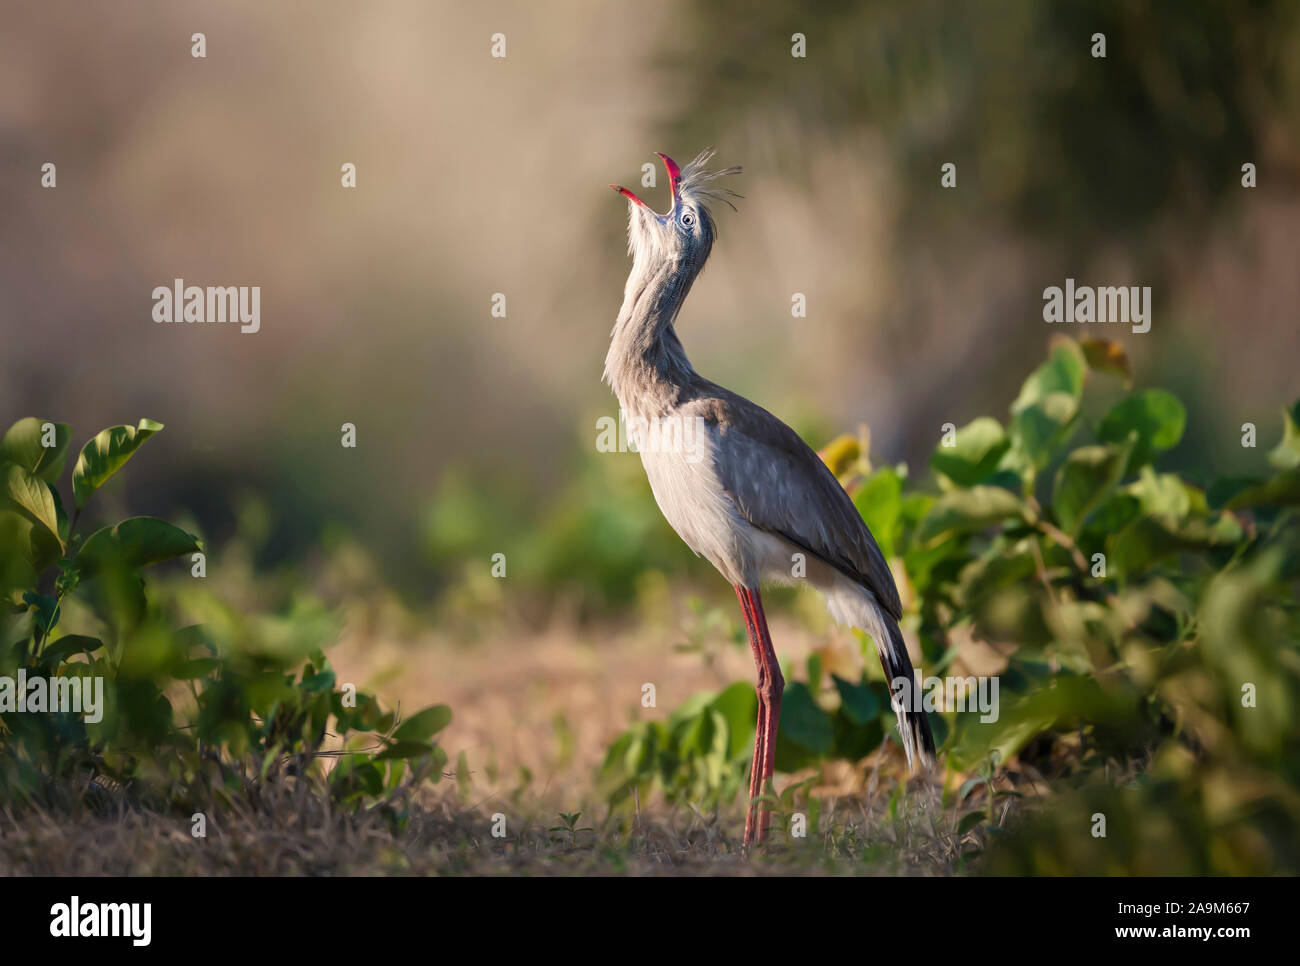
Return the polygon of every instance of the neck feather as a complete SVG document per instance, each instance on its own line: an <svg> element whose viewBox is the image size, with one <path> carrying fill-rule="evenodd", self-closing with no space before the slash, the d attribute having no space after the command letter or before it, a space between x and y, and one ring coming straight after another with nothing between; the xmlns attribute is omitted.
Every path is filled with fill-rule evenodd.
<svg viewBox="0 0 1300 966"><path fill-rule="evenodd" d="M641 413L647 409L657 409L672 398L674 387L680 386L695 373L675 332L673 325L697 273L677 259L667 259L643 266L637 258L627 282L624 301L613 330L604 373L625 411Z"/></svg>

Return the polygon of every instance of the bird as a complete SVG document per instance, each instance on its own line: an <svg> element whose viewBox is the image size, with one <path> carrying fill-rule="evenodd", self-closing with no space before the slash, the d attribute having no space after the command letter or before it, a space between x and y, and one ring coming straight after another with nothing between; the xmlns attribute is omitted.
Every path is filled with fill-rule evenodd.
<svg viewBox="0 0 1300 966"><path fill-rule="evenodd" d="M603 374L617 399L661 514L694 554L704 557L732 584L739 602L757 671L758 711L743 844L744 851L768 838L771 814L763 793L773 775L784 680L768 628L760 592L762 583L792 583L802 555L803 579L823 593L833 619L869 632L883 667L909 768L932 768L936 757L934 738L923 707L912 707L916 678L899 624L902 612L899 594L885 557L849 496L823 461L793 429L759 405L702 377L691 365L675 327L680 310L709 257L718 232L710 205L742 196L717 184L719 178L740 174L740 166L709 170L714 151L705 150L682 168L664 153L656 153L668 176L670 210L660 215L627 187L610 185L628 204L628 252L633 261L611 337Z"/></svg>

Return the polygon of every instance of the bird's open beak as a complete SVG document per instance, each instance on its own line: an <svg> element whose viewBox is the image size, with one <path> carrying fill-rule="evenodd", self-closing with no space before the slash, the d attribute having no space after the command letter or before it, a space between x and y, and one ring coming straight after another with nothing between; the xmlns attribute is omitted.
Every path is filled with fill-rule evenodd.
<svg viewBox="0 0 1300 966"><path fill-rule="evenodd" d="M672 208L676 208L678 200L677 194L677 190L681 180L681 171L679 167L670 157L663 153L656 152L656 156L660 158L665 168L669 178L669 185L670 195L672 202Z"/></svg>
<svg viewBox="0 0 1300 966"><path fill-rule="evenodd" d="M610 188L624 196L630 201L640 206L648 208L648 205L630 190L615 184L609 184Z"/></svg>
<svg viewBox="0 0 1300 966"><path fill-rule="evenodd" d="M670 157L663 153L656 152L656 156L660 158L665 168L669 178L669 187L672 203L670 211L675 210L678 203L677 191L681 180L681 169ZM634 193L621 185L610 184L609 187L637 205L649 209L648 205Z"/></svg>

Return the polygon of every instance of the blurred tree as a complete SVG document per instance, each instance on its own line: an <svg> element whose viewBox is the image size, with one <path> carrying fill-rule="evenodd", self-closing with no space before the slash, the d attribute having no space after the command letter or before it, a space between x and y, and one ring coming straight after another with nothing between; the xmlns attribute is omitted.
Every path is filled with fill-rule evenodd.
<svg viewBox="0 0 1300 966"><path fill-rule="evenodd" d="M1275 173L1294 181L1300 173L1296 144L1300 7L1272 0L1242 3L1123 2L1116 0L1095 3L857 2L830 0L786 6L722 1L691 5L681 33L692 48L665 57L664 71L687 86L670 127L676 141L713 143L761 113L783 115L811 139L868 126L882 131L906 192L900 221L933 230L952 217L1012 216L1024 229L1064 239L1078 251L1119 231L1141 233L1169 218L1195 228L1240 187L1241 163L1268 157ZM950 198L935 191L944 162L957 163L959 184L979 186ZM797 32L807 35L807 59L791 56L791 38ZM1094 33L1106 35L1106 58L1092 56ZM1290 126L1290 137L1276 137L1278 124Z"/></svg>

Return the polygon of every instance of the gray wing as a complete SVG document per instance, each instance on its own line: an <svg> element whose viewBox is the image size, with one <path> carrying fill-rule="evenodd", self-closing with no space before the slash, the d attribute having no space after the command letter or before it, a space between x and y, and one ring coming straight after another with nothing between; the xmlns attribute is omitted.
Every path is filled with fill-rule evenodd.
<svg viewBox="0 0 1300 966"><path fill-rule="evenodd" d="M685 406L716 426L719 434L718 475L741 514L754 526L779 535L810 552L865 587L895 619L901 618L901 603L893 577L878 546L850 497L816 453L789 427L762 408L731 392L711 385L712 393Z"/></svg>

